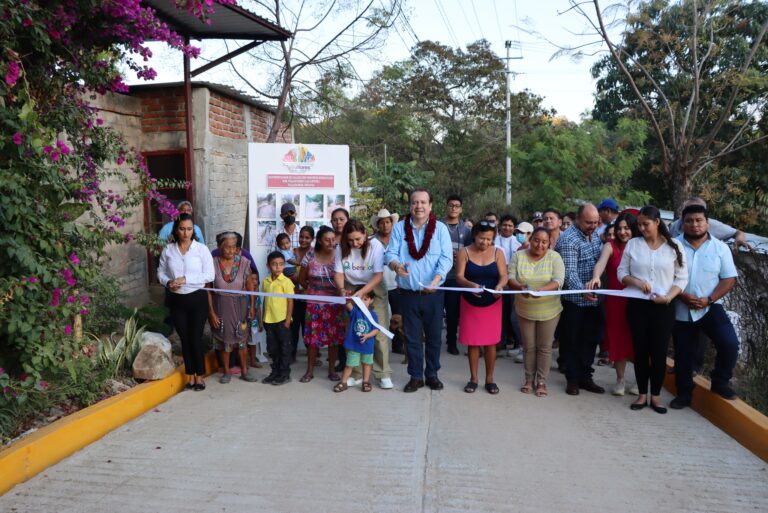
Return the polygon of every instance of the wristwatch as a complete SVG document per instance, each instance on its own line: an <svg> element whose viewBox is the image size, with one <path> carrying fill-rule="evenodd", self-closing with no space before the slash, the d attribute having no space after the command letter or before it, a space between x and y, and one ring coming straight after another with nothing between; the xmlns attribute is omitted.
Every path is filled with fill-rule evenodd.
<svg viewBox="0 0 768 513"><path fill-rule="evenodd" d="M708 304L708 306L712 305L714 302L714 301L711 295L709 296L707 296Z"/></svg>

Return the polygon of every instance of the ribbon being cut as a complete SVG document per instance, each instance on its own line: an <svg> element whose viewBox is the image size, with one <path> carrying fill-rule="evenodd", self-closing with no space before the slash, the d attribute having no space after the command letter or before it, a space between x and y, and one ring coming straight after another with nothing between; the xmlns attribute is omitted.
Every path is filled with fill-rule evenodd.
<svg viewBox="0 0 768 513"><path fill-rule="evenodd" d="M378 329L387 337L392 339L394 334L374 320L370 312L359 297L347 297L321 296L302 294L289 294L269 293L257 291L242 291L210 288L206 288L205 291L226 294L232 294L267 297L277 297L321 303L346 304L347 300L352 300L355 304L363 313L371 324Z"/></svg>
<svg viewBox="0 0 768 513"><path fill-rule="evenodd" d="M464 292L476 293L487 292L494 294L527 294L540 297L558 295L585 294L608 295L613 296L651 300L654 296L667 294L661 289L654 288L649 295L637 289L629 288L621 290L603 289L597 289L591 290L587 289L571 290L542 291L522 290L518 291L508 290L498 291L486 288L439 287L430 287L422 283L418 283L422 288L428 290L438 290Z"/></svg>

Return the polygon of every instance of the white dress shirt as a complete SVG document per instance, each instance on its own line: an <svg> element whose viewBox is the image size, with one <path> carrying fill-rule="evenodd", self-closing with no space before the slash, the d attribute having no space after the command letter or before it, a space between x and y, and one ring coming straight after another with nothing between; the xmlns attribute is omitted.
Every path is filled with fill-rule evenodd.
<svg viewBox="0 0 768 513"><path fill-rule="evenodd" d="M193 240L186 254L182 255L177 243L171 243L166 246L161 255L158 271L158 279L162 285L167 286L168 282L180 277L185 277L186 282L184 286L172 292L182 294L187 294L203 288L205 284L213 281L215 276L213 259L211 253L205 245Z"/></svg>
<svg viewBox="0 0 768 513"><path fill-rule="evenodd" d="M682 255L682 265L677 264L677 255L673 248L665 241L657 250L652 250L643 237L635 237L627 242L617 272L618 279L623 282L624 277L630 276L649 283L655 293L667 295L672 287L676 286L684 290L688 281L688 275L685 251L678 240L670 239L679 249Z"/></svg>

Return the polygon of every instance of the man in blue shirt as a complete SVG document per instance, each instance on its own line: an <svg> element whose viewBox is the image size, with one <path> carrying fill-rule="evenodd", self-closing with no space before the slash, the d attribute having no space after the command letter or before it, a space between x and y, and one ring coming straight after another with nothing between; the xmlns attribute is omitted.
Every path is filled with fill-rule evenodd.
<svg viewBox="0 0 768 513"><path fill-rule="evenodd" d="M678 238L684 247L689 274L688 284L675 303L676 319L673 334L675 357L677 396L670 404L670 408L679 409L690 406L694 387L692 377L693 359L701 330L714 342L717 353L714 369L711 373L711 390L727 399L736 399L736 394L729 384L738 356L739 340L720 300L735 286L737 272L730 250L727 245L711 236L706 209L701 205L691 204L682 211L682 223L683 235Z"/></svg>
<svg viewBox="0 0 768 513"><path fill-rule="evenodd" d="M580 388L595 393L604 393L604 388L597 385L593 380L593 365L601 323L601 314L597 297L592 293L562 295L563 306L560 351L563 357L567 382L566 393L570 395L579 395ZM587 203L578 208L575 223L559 237L555 250L561 255L565 268L565 281L563 289L585 290L585 282L589 281L600 254L602 246L600 239L596 232L600 220L597 208L592 203Z"/></svg>
<svg viewBox="0 0 768 513"><path fill-rule="evenodd" d="M453 252L450 234L447 227L432 214L432 196L424 189L415 189L410 196L410 214L394 226L385 258L386 264L397 273L397 280L401 301L401 312L408 353L408 372L411 378L403 391L414 392L426 384L433 390L440 390L444 387L437 376L440 366L441 333L444 303L444 292L430 289L442 284L453 264ZM426 339L422 345L422 334Z"/></svg>
<svg viewBox="0 0 768 513"><path fill-rule="evenodd" d="M172 235L173 221L170 221L162 227L158 234L159 239L164 242L169 242ZM192 204L188 201L184 200L177 205L177 209L180 215L185 213L191 215L193 214ZM205 244L202 232L198 225L194 224L194 234L197 238L198 243Z"/></svg>

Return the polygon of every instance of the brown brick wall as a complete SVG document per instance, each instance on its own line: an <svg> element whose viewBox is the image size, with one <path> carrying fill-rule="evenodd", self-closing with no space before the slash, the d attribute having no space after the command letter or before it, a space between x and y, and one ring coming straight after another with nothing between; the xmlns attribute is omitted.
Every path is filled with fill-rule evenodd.
<svg viewBox="0 0 768 513"><path fill-rule="evenodd" d="M265 143L271 127L271 119L275 116L272 113L250 107L251 127L250 142ZM290 126L282 125L281 130L276 142L287 143L292 143Z"/></svg>
<svg viewBox="0 0 768 513"><path fill-rule="evenodd" d="M136 95L141 98L142 120L142 132L161 132L182 131L186 130L185 107L183 89L167 89L146 91Z"/></svg>
<svg viewBox="0 0 768 513"><path fill-rule="evenodd" d="M235 139L246 139L245 122L243 110L243 104L235 100L230 99L211 91L210 97L209 114L209 120L210 132L215 135Z"/></svg>

